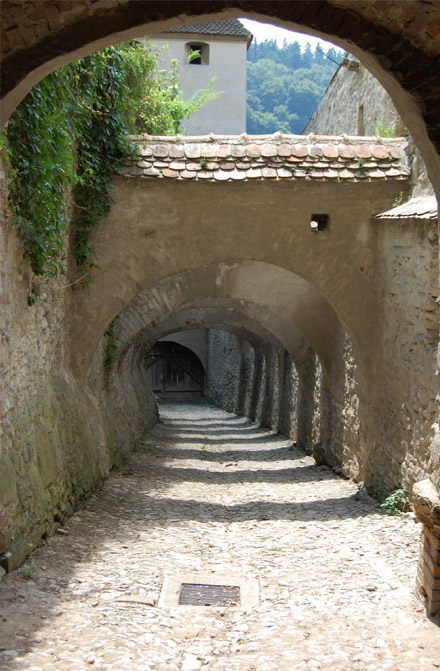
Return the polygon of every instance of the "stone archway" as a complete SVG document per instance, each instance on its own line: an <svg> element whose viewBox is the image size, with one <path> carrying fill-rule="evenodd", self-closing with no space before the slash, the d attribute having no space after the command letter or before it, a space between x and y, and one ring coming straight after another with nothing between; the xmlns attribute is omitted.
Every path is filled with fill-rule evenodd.
<svg viewBox="0 0 440 671"><path fill-rule="evenodd" d="M439 174L440 126L437 103L440 77L439 56L440 45L438 23L440 9L435 1L406 3L392 2L345 0L300 1L279 3L274 7L273 2L241 0L216 0L207 7L191 0L164 5L149 1L122 0L118 2L96 3L86 0L79 0L73 9L64 9L48 1L26 3L27 7L6 1L1 4L4 31L2 42L2 94L4 120L8 117L28 89L56 67L117 41L160 31L179 24L218 18L246 16L322 36L349 50L358 57L387 90L420 149L435 187L440 188Z"/></svg>
<svg viewBox="0 0 440 671"><path fill-rule="evenodd" d="M440 188L439 150L440 130L438 109L439 72L439 8L436 2L361 2L354 0L301 1L280 3L227 0L203 4L189 0L176 3L139 2L131 0L107 1L78 0L70 12L50 1L19 3L6 1L0 4L3 20L2 98L5 118L33 84L58 66L113 42L149 32L153 33L183 23L244 15L321 35L349 49L359 58L387 89L422 153L437 192ZM114 453L99 461L108 445L114 445L114 437L109 430L111 413L117 405L118 398L100 399L106 410L102 410L95 398L74 381L70 390L68 377L49 386L47 393L39 393L42 386L36 364L31 383L38 387L39 397L19 404L22 380L17 374L17 399L12 393L5 410L10 413L12 432L19 407L33 417L41 417L42 424L29 430L40 454L48 456L39 474L46 485L69 476L56 464L62 449L73 454L71 446L77 447L76 460L81 464L86 452L95 467L79 484L89 490L100 478L100 467L104 473L117 458ZM101 334L109 320L141 289L170 275L170 267L165 267L161 276L150 277L133 274L133 286L99 283L96 304L88 311L77 310L76 333L81 335L95 319L98 323L96 332ZM32 515L16 524L14 516L17 505L14 492L10 488L5 508L7 520L0 546L7 549L14 536L32 531L34 539L42 535ZM371 452L371 459L383 464L396 453L395 445L384 434ZM234 244L224 247L218 258L193 258L191 268L195 269L204 263L233 258ZM43 360L52 344L43 340L43 350L37 340L31 340L32 357ZM357 325L359 339L368 342L370 334L368 319ZM25 538L13 554L18 564L29 548ZM393 399L390 415L395 423L399 421L402 404ZM61 495L47 506L50 516L57 507L71 484L70 480ZM86 363L98 340L92 338L86 345ZM42 489L35 477L35 482L25 486L34 493ZM95 429L94 440L82 417L87 417ZM266 263L271 263L274 259L269 248L264 250ZM64 418L55 432L52 416ZM435 467L424 461L424 472L432 472ZM22 350L28 353L28 341L23 337ZM383 401L387 391L380 389L379 404ZM56 316L55 325L63 324L63 315ZM25 293L25 281L21 281L20 299ZM340 305L328 295L329 304ZM176 267L173 272L185 271L185 267ZM50 362L58 363L56 352ZM349 310L339 313L346 319ZM8 441L14 440L14 434L7 435ZM429 412L422 420L429 423ZM320 290L326 294L322 279ZM77 436L83 441L79 450ZM81 300L72 306L75 311ZM382 451L380 441L387 447Z"/></svg>

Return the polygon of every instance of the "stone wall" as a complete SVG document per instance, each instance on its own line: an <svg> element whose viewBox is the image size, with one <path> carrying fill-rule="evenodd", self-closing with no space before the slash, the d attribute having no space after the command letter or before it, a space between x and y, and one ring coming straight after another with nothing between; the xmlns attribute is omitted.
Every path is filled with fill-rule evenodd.
<svg viewBox="0 0 440 671"><path fill-rule="evenodd" d="M231 413L238 411L240 392L243 388L242 357L243 341L230 332L210 328L208 346L208 390L214 404ZM249 386L247 380L244 385L249 394ZM252 380L252 368L249 373Z"/></svg>
<svg viewBox="0 0 440 671"><path fill-rule="evenodd" d="M297 439L297 416L296 409L298 401L298 375L294 363L286 350L281 353L280 364L280 399L278 417L278 430L281 434L291 438L294 443Z"/></svg>
<svg viewBox="0 0 440 671"><path fill-rule="evenodd" d="M394 131L396 135L403 135L404 126L397 112L389 95L372 74L358 61L349 55L342 63L334 75L317 109L303 130L304 135L312 132L318 134L338 134L374 136L383 134L378 131L387 127L389 131Z"/></svg>
<svg viewBox="0 0 440 671"><path fill-rule="evenodd" d="M43 298L29 308L27 301L31 281L35 280L27 264L22 258L22 249L15 230L5 223L7 191L3 172L1 185L0 272L1 285L0 320L1 327L0 372L1 385L0 402L0 552L2 566L9 570L19 566L35 545L69 515L82 499L102 483L111 468L128 453L141 433L156 420L155 404L146 379L139 379L140 373L122 370L108 392L103 391L103 358L102 343L96 352L87 385L78 382L68 370L66 295L70 291L64 271L57 280L39 281Z"/></svg>
<svg viewBox="0 0 440 671"><path fill-rule="evenodd" d="M246 415L262 426L276 430L293 440L308 453L313 453L318 462L338 468L347 476L359 479L361 473L360 438L358 407L359 403L356 368L347 334L341 329L337 352L331 375L325 374L319 361L311 348L306 345L294 364L285 350L268 343L253 347L242 338L224 331L209 330L209 389L215 403L228 411Z"/></svg>
<svg viewBox="0 0 440 671"><path fill-rule="evenodd" d="M245 415L262 426L276 430L278 426L280 396L279 363L279 351L271 344L258 344L254 346L241 337L229 332L210 328L209 335L209 370L208 385L210 394L215 404L225 410ZM284 418L287 427L288 419Z"/></svg>
<svg viewBox="0 0 440 671"><path fill-rule="evenodd" d="M376 351L366 387L348 390L357 397L357 419L343 441L343 470L350 475L378 484L386 491L402 485L409 490L414 482L429 475L432 482L440 488L440 443L436 413L436 361L438 350L438 244L433 191L426 174L426 169L419 153L409 140L409 153L412 164L411 202L412 214L381 215L376 224L376 265L377 307L374 319L374 339ZM385 126L403 132L402 124L391 99L381 85L358 61L348 57L335 74L317 110L305 128L305 132L321 133L356 132L368 135L383 132ZM404 189L397 200L406 204L408 193ZM349 387L353 376L344 375ZM347 358L345 364L348 370L351 365Z"/></svg>
<svg viewBox="0 0 440 671"><path fill-rule="evenodd" d="M386 485L392 487L402 482L406 488L430 474L434 483L439 480L440 466L431 448L437 418L436 409L437 380L436 369L438 338L438 241L436 221L415 219L409 220L390 220L380 220L377 225L377 259L378 313L376 325L377 359L374 373L376 392L374 400L375 426L383 428L383 432L370 440L376 447L370 451L369 472L379 469Z"/></svg>

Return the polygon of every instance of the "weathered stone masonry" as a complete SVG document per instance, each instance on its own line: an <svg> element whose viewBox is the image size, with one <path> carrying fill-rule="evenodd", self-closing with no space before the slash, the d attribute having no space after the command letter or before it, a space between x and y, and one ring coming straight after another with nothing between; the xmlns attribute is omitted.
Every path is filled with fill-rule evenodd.
<svg viewBox="0 0 440 671"><path fill-rule="evenodd" d="M389 429L389 416L383 418L371 402L378 392L373 363L382 344L371 326L377 316L377 269L379 228L370 216L373 207L384 210L410 179L404 139L276 135L272 137L134 138L140 157L129 160L115 179L114 207L93 241L102 267L85 293L61 278L58 298L61 350L42 378L53 400L47 407L46 393L32 386L21 391L21 398L29 398L29 415L41 418L24 432L13 412L4 426L19 427L3 457L10 484L5 489L4 549L12 549L8 568L23 560L28 536L36 539L70 511L77 497L97 484L155 418L154 404L141 366L146 347L170 332L191 327L230 328L230 336L211 336L211 356L230 339L230 360L224 355L222 373L211 382L217 401L234 411L241 411L266 426L285 431L309 452L319 443L320 458L358 479L383 477L383 437ZM387 471L390 487L405 478L409 484L426 470L429 413L420 424L420 436L412 446L399 438L400 450L407 454L406 469L392 468L393 454L388 457ZM103 391L103 332L111 319L120 311L120 355L110 395ZM15 446L24 439L32 446L29 466L15 466ZM316 203L329 217L329 227L313 234L310 225ZM10 380L28 379L36 361ZM413 402L396 389L396 404ZM21 280L21 302L25 301L28 278ZM15 342L29 348L22 334L16 334ZM66 418L64 408L74 409L74 419ZM64 340L64 323L68 322L70 340ZM310 344L320 359L319 366L314 361ZM396 310L391 297L386 312ZM42 332L37 320L31 332ZM416 271L416 282L426 279ZM386 296L388 280L382 281Z"/></svg>
<svg viewBox="0 0 440 671"><path fill-rule="evenodd" d="M196 138L133 138L138 145L139 158L128 161L120 172L140 188L144 180L157 184L156 194L175 183L187 190L191 184L223 184L294 183L316 183L371 182L407 175L406 169L392 153L397 157L402 140L382 141L371 146L371 140L352 138L291 137L279 134L271 138L253 138L245 135L233 139L213 135ZM376 425L376 448L369 444L368 431L370 407L357 379L356 359L351 359L351 346L343 331L336 329L329 341L341 343L332 349L331 364L322 351L327 368L331 365L331 373L318 367L316 374L316 391L310 394L310 381L313 377L309 363L298 378L306 382L300 388L298 400L299 413L294 422L300 422L300 442L310 452L316 443L321 443L327 463L342 465L344 472L355 477L378 477L377 465L383 461L383 442L377 439L378 429ZM242 290L241 301L229 292L225 271L229 272L229 266L220 264L214 272L214 293L210 290L207 275L196 274L176 275L170 283L179 287L178 300L182 302L180 322L173 321L174 328L193 328L202 323L214 326L226 318L218 316L210 322L187 318L189 314L185 310L218 306L220 300L232 310L243 312L247 278L236 276L232 283L235 289L239 281ZM248 374L240 381L249 391L249 414L266 425L277 429L276 411L270 409L271 398L264 395L267 366L263 351L258 344L254 356L263 376L258 387L253 387ZM225 344L217 346L223 358L221 374L228 381L219 386L221 377L217 377L213 389L216 398L228 410L237 409L238 385L241 377L236 368L241 355L232 348L230 366L225 366L225 350L231 346ZM426 278L435 277L435 246L420 232L414 237L427 243L414 272L415 276L426 266L426 277L420 275L415 293L429 291ZM396 467L385 469L379 473L389 486L401 481L402 471L397 453L403 450L406 455L408 442L403 439L398 450L393 447L388 457ZM197 302L186 302L185 282L203 286L209 297L202 302L196 292ZM307 226L310 216L310 206L295 206L296 192L292 191L289 209L298 212L310 241L310 232ZM153 332L142 323L144 337L149 332L150 341L160 334L156 311L151 313L150 299L139 314L148 314L154 324ZM396 237L390 236L388 245L413 247L415 242L411 226L406 231L410 238L405 244L401 223ZM424 438L418 450L429 458L426 445L431 436L432 414L428 413L422 420ZM219 230L227 238L229 225L235 227L233 215L220 212L214 240ZM203 216L203 225L196 233L200 244L209 219L213 218L211 201L206 207L198 200ZM298 354L301 340L294 345L280 335L280 348L287 347L299 367L304 358ZM433 351L419 370L424 383L432 379ZM273 308L267 326L269 332L278 333ZM384 225L371 222L375 237L380 238L385 230ZM417 468L414 463L405 476L409 484L416 478ZM262 285L267 279L263 265L255 277ZM371 359L377 361L381 346L378 337ZM358 265L358 273L369 275L374 273L373 269ZM251 228L253 237L259 228L258 220L253 218ZM172 308L167 288L163 284L168 310ZM383 252L385 260L393 258L388 246ZM232 341L231 336L218 334L216 339ZM276 389L281 385L275 370L273 377ZM382 243L375 242L375 249L380 258ZM246 216L240 211L240 226L245 226ZM382 280L385 298L388 279L385 275ZM179 226L184 226L185 217L181 208ZM384 412L383 425L385 433L389 423ZM387 368L387 358L381 361L381 372ZM185 191L179 191L180 204L182 208ZM119 214L115 211L115 221L126 212L124 207ZM369 369L367 376L373 378L374 362ZM421 350L426 336L422 333L419 338ZM288 284L279 278L289 297ZM306 331L313 340L316 328ZM406 272L401 276L396 272L401 282L405 283ZM388 316L393 310L388 304L385 310ZM402 375L408 380L408 372L404 366ZM431 390L426 392L432 400L435 393ZM353 229L352 217L347 213L348 221ZM193 206L190 217L198 216ZM414 303L407 306L412 311L417 308ZM248 306L244 314L249 318L251 314ZM359 412L365 417L359 426ZM412 353L414 359L414 343L409 343ZM425 264L423 255L428 255L429 263ZM322 289L327 291L329 282L325 282ZM413 454L418 442L407 453ZM381 389L384 383L380 379L377 389ZM188 255L194 255L194 249L188 249ZM375 327L372 342L378 335ZM316 256L310 262L316 267ZM285 431L290 434L290 421ZM334 282L334 266L330 271ZM136 187L137 198L142 197ZM261 325L261 311L257 318ZM186 236L193 241L192 233ZM382 412L379 405L375 412Z"/></svg>
<svg viewBox="0 0 440 671"><path fill-rule="evenodd" d="M62 64L89 53L117 39L153 34L184 22L217 18L232 18L244 15L272 19L290 28L312 29L317 34L330 39L347 48L373 73L386 88L422 154L428 169L429 176L438 194L440 169L439 143L440 123L438 109L440 30L438 3L432 1L403 3L397 0L361 2L357 0L324 0L320 2L299 1L291 3L260 2L257 14L255 2L238 0L216 0L207 4L184 0L180 3L177 18L175 3L140 2L129 0L79 0L12 2L5 0L0 6L2 17L2 98L5 102L1 109L5 119L30 87L46 74ZM13 236L9 233L7 265L2 264L2 280L7 292L14 291L14 299L7 293L2 305L7 313L15 315L14 324L3 336L3 341L12 343L5 357L12 351L25 354L10 357L6 363L17 382L10 382L12 390L20 390L19 400L38 397L37 370L47 370L47 366L38 367L38 362L46 364L43 329L55 328L55 322L46 315L47 327L39 307L30 318L25 312L25 299L28 281L27 272L19 259L19 251ZM361 427L366 425L375 428L375 423L368 413L374 407L374 399L367 394L363 377L366 362L358 355L368 343L371 333L366 323L360 320L360 333L351 338L354 358L362 373L353 390L358 396L360 430L353 430L365 447L357 451L363 463L365 455L372 454L372 462L365 471L372 473L377 457L382 455L386 464L386 455L369 443ZM65 337L65 322L60 320L60 335L50 339L52 350L66 353L63 363L73 389L72 369L79 381L74 396L79 393L85 402L79 409L83 419L85 407L97 407L94 394L83 396L90 362L96 360L95 382L99 377L98 339L93 338L88 342L87 328L84 341L85 360L79 362L78 352L73 353L74 369L70 366L71 353ZM114 317L129 300L127 293L142 294L146 286L155 286L156 280L146 270L137 287L139 277L135 271L131 293L116 280L112 287L112 298L104 291L102 296L110 309L101 314L98 303L90 314L98 323L97 333L101 333L109 312ZM216 298L225 303L235 302L236 315L240 315L243 309L254 316L252 329L257 327L262 314L264 323L276 323L281 342L287 351L292 351L293 342L299 343L297 336L288 337L293 312L285 305L282 310L287 316L288 328L284 329L280 311L274 313L262 306L256 311L249 292L243 306L238 298ZM423 376L434 387L430 370L433 348L432 319L428 337L431 348L424 364L421 355L425 334L421 328L417 347L406 349L408 371L415 361L416 372L410 376L414 384ZM432 441L424 457L419 473L426 468L431 482L440 488L440 440L437 432L437 439ZM169 273L167 244L161 241L161 245L151 251L150 264L165 266L159 283L168 277L177 277L186 270L177 263L173 271ZM349 284L361 289L352 271L349 244L357 239L345 228L345 238L339 238L340 258L345 258L344 268ZM292 246L292 236L288 226L281 226L286 248L299 257L307 255L307 248L302 245L301 235L297 238L298 248ZM429 409L422 400L423 412L419 413L415 436L429 436ZM429 285L437 281L434 259L434 243L429 254L422 253L419 258L423 265L431 267ZM313 348L321 353L324 374L319 371L315 379L327 374L328 363L332 358L316 337ZM233 238L236 250L242 242L246 248L249 264L258 257L257 250L236 234ZM426 285L412 278L411 282L430 309L424 312L433 314L431 299L426 293ZM35 418L42 416L39 404L22 402L26 417ZM370 248L362 267L366 286L372 278L370 261L375 255ZM384 413L389 425L400 421L401 409L394 397L392 413ZM309 247L315 254L318 248L326 260L326 250L320 241L329 240L319 233L314 243L309 240ZM412 394L408 417L415 417L421 400L406 388L404 395ZM410 458L403 461L405 477L413 477L417 470L416 461ZM381 367L387 356L384 349L383 357L376 362L373 387L382 382ZM270 247L264 251L259 270L268 279ZM261 209L261 205L248 180L243 180L240 185ZM368 293L360 291L358 302L371 319L371 305L365 300ZM352 218L354 222L361 221L362 215L354 200ZM404 448L408 456L421 450L410 441ZM390 202L374 207L372 197L370 213L390 208ZM66 310L69 318L80 300L76 297ZM342 301L339 315L345 327L347 311ZM23 513L24 526L28 531L32 526L28 512ZM368 228L364 225L356 229L364 242ZM399 264L395 263L393 285L398 286ZM212 309L230 313L230 307L215 304ZM192 296L192 309L203 302L200 296ZM106 449L107 433L101 433L102 455ZM208 217L208 227L212 242L217 239ZM349 198L355 194L354 185L347 184ZM178 203L178 191L171 188L170 195ZM195 250L183 249L194 262ZM153 226L148 225L145 234L154 237ZM60 368L54 363L55 353L49 356L58 375ZM269 194L264 182L258 185L268 198ZM207 266L219 261L208 254ZM324 183L322 190L323 196L329 199L329 192ZM284 284L288 277L278 272L278 279ZM220 201L214 194L212 206L219 207ZM346 385L350 393L352 375L348 375ZM29 339L27 334L35 328L37 336ZM335 331L333 327L323 329L327 336ZM135 370L135 358L130 358L131 372ZM339 268L334 266L335 280L339 280ZM192 180L185 188L192 189L197 184ZM165 226L166 234L173 233L172 226ZM376 352L381 351L381 341L375 343ZM234 271L230 268L226 271L232 281ZM309 299L313 296L304 283L301 289L308 291ZM167 211L168 222L172 221L173 212ZM314 415L312 430L316 431L317 421ZM152 187L155 196L159 191L155 183ZM392 468L393 481L399 468ZM317 330L308 334L310 343ZM72 333L81 333L74 324ZM394 455L395 449L390 446L388 453ZM291 295L295 295L296 288L291 285ZM315 307L319 302L315 296L312 302ZM385 334L387 329L380 326L380 333ZM333 325L333 318L328 311L327 316ZM181 184L183 180L175 179L172 183ZM211 309L206 300L203 309ZM7 396L5 388L2 398L16 398ZM80 428L86 427L89 422L83 421ZM55 440L56 430L49 433ZM381 399L375 409L381 410ZM295 233L300 233L294 220ZM171 238L171 254L175 249ZM262 243L258 230L256 239ZM35 427L31 420L31 435ZM39 490L35 481L33 491ZM402 453L398 442L397 453ZM354 464L350 468L354 470L359 467ZM222 273L218 265L215 272ZM390 293L390 306L394 302ZM23 380L31 380L28 386ZM315 390L313 398L319 398ZM4 508L0 513L4 520ZM181 312L186 309L182 303Z"/></svg>

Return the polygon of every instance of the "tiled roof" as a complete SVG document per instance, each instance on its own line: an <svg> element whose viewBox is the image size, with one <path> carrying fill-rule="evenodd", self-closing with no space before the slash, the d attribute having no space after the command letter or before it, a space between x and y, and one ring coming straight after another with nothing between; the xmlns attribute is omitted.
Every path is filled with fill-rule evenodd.
<svg viewBox="0 0 440 671"><path fill-rule="evenodd" d="M282 181L295 180L369 181L378 180L406 180L410 175L405 152L408 143L405 138L354 137L342 136L301 136L276 133L272 135L251 136L246 134L238 136L209 135L205 136L131 136L137 157L127 159L118 171L123 175L150 178L163 178L202 181L278 180Z"/></svg>
<svg viewBox="0 0 440 671"><path fill-rule="evenodd" d="M168 33L187 33L210 34L232 36L242 36L248 38L246 39L252 38L252 34L248 31L240 21L236 19L232 19L228 20L215 21L193 24L188 24L176 27L166 31Z"/></svg>
<svg viewBox="0 0 440 671"><path fill-rule="evenodd" d="M437 220L438 216L438 205L435 196L426 196L424 197L416 197L400 205L382 213L376 215L375 219L422 219Z"/></svg>

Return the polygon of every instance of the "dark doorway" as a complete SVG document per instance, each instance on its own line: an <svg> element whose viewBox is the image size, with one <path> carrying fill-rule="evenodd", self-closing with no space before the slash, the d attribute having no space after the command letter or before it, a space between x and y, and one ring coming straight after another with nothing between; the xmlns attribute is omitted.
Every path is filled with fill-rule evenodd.
<svg viewBox="0 0 440 671"><path fill-rule="evenodd" d="M174 342L167 341L156 343L153 349L154 353L152 358L147 358L147 367L151 380L153 391L161 400L180 401L190 401L203 398L205 387L205 371L199 358L189 348Z"/></svg>

